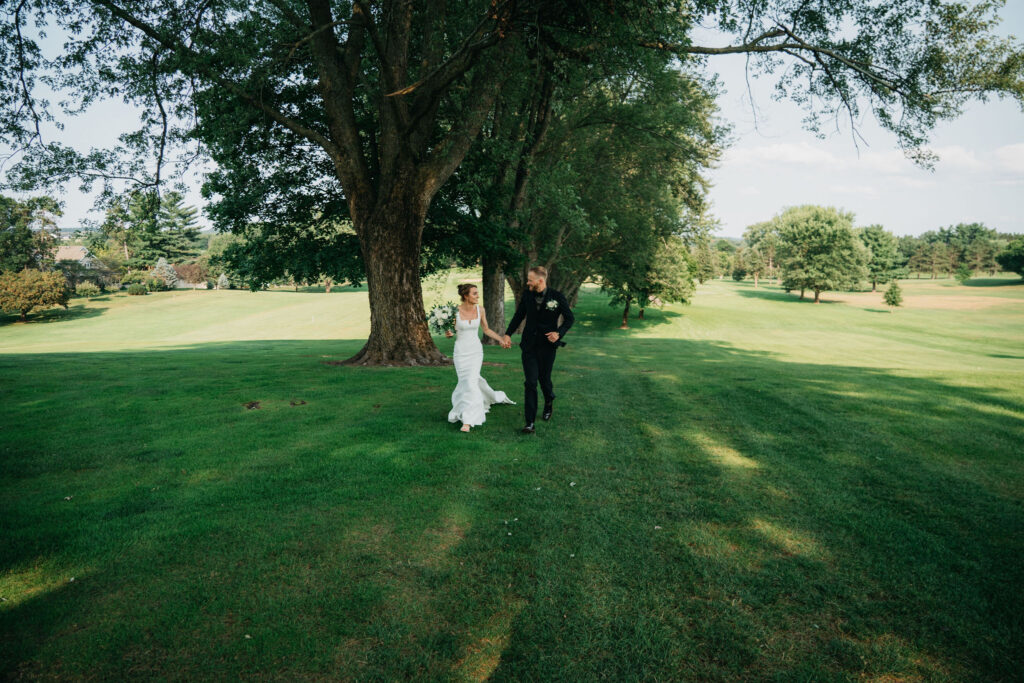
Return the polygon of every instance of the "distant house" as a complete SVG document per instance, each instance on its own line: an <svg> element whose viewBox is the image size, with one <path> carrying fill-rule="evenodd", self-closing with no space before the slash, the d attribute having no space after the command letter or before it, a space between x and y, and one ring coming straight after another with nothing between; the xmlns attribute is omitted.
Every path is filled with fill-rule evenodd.
<svg viewBox="0 0 1024 683"><path fill-rule="evenodd" d="M66 261L74 261L86 268L91 268L93 265L93 260L88 254L87 248L83 246L71 245L62 245L57 248L54 258L55 262Z"/></svg>

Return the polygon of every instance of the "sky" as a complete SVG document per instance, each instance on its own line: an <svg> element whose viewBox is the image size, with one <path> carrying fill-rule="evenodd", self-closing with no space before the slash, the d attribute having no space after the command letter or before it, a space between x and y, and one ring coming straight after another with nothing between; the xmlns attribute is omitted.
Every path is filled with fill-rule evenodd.
<svg viewBox="0 0 1024 683"><path fill-rule="evenodd" d="M732 142L717 167L709 172L711 212L719 222L718 237L740 237L748 225L769 219L788 206L810 203L835 207L854 213L856 226L879 224L897 235L913 235L958 223L980 222L1001 232L1024 233L1024 112L1011 100L970 103L962 117L936 126L929 147L941 157L934 171L923 170L904 158L893 135L877 126L869 115L857 123L862 138L859 150L851 138L848 122L822 140L800 126L804 114L794 102L772 100L772 76L752 80L748 94L743 55L712 56L708 66L718 74L723 91L718 101L722 120L732 125ZM81 150L112 145L120 133L136 128L137 113L120 101L106 101L91 108L85 115L65 120L65 130L44 129L44 140L58 139ZM87 217L97 221L101 216L92 211L93 198L78 191L77 183L71 183L57 197L64 202L64 215L58 223L64 228L78 228ZM1024 0L1011 0L1002 12L1002 33L1024 37ZM187 205L205 206L199 194L200 176L194 172L188 179ZM724 45L727 38L709 33L697 35L696 44Z"/></svg>
<svg viewBox="0 0 1024 683"><path fill-rule="evenodd" d="M832 206L855 213L855 226L879 224L896 235L912 235L959 223L980 222L1001 232L1024 233L1024 113L1014 101L993 99L986 103L972 102L959 119L939 124L932 132L929 148L941 157L933 173L915 166L903 156L894 135L877 126L870 114L857 124L868 145L858 140L859 151L851 138L848 120L841 128L822 140L801 127L803 111L790 101L774 102L772 76L751 80L756 123L744 73L743 55L713 56L708 64L718 73L725 92L718 100L721 118L733 125L733 142L716 169L710 172L712 213L720 222L719 237L740 237L748 225L770 219L786 207L803 204ZM999 15L1003 17L1000 33L1024 38L1024 0L1011 0ZM722 46L725 39L708 34L694 44Z"/></svg>

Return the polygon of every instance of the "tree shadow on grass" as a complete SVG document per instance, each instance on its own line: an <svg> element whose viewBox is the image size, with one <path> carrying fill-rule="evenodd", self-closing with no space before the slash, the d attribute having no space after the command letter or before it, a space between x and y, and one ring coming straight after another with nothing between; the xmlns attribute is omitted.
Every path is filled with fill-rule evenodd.
<svg viewBox="0 0 1024 683"><path fill-rule="evenodd" d="M735 292L744 297L776 301L782 301L791 303L814 304L813 292L807 292L804 299L800 299L798 292L792 293L787 293L780 290L744 288L738 288ZM826 299L828 292L822 292L821 297L820 304L841 304L843 302Z"/></svg>
<svg viewBox="0 0 1024 683"><path fill-rule="evenodd" d="M866 368L792 362L710 341L636 339L610 346L607 338L578 338L556 362L556 416L533 437L519 437L520 406L494 406L485 426L465 436L444 421L455 376L451 368L367 370L324 366L320 358L357 352L362 340L234 342L143 352L0 356L0 374L9 380L5 429L0 432L0 526L6 540L0 558L14 604L0 607L0 670L9 677L264 676L349 679L446 678L572 680L652 678L679 679L901 677L1011 679L1019 671L1021 640L1021 474L1017 450L1023 406L1020 397ZM521 376L514 364L487 372L490 385L514 393ZM130 398L111 410L110 394Z"/></svg>
<svg viewBox="0 0 1024 683"><path fill-rule="evenodd" d="M38 311L29 314L26 321L21 321L19 315L7 315L0 313L0 327L15 323L30 324L49 323L96 317L101 315L107 308L95 306L87 306L83 303L77 303L72 302L67 309L55 308Z"/></svg>
<svg viewBox="0 0 1024 683"><path fill-rule="evenodd" d="M1015 286L1024 285L1024 278L1020 279L994 278L972 278L962 283L963 286L974 287L992 287Z"/></svg>
<svg viewBox="0 0 1024 683"><path fill-rule="evenodd" d="M636 308L632 309L629 319L629 328L621 329L622 319L622 307L591 306L576 311L576 321L569 335L578 337L584 331L589 334L611 335L621 337L671 323L685 314L671 310L655 307L645 308L645 317L641 319L637 317Z"/></svg>

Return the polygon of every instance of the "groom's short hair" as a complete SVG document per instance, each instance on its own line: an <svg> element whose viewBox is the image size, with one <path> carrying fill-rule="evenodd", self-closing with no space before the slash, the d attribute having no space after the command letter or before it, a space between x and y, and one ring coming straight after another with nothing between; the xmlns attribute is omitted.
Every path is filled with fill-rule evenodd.
<svg viewBox="0 0 1024 683"><path fill-rule="evenodd" d="M547 271L545 267L541 266L534 266L528 270L538 276L546 279L547 275Z"/></svg>

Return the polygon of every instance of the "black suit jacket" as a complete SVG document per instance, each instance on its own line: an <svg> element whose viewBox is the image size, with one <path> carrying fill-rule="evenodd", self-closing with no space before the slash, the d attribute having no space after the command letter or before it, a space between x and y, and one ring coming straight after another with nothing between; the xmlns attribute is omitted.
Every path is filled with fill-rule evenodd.
<svg viewBox="0 0 1024 683"><path fill-rule="evenodd" d="M574 322L574 316L565 297L562 293L547 287L544 293L544 299L538 311L535 300L536 293L525 287L520 302L505 334L510 336L525 318L526 323L521 338L520 347L525 350L529 350L540 344L556 347L565 345L563 339ZM546 333L554 331L559 332L559 340L553 344L546 339ZM561 327L558 325L559 315L563 318Z"/></svg>

